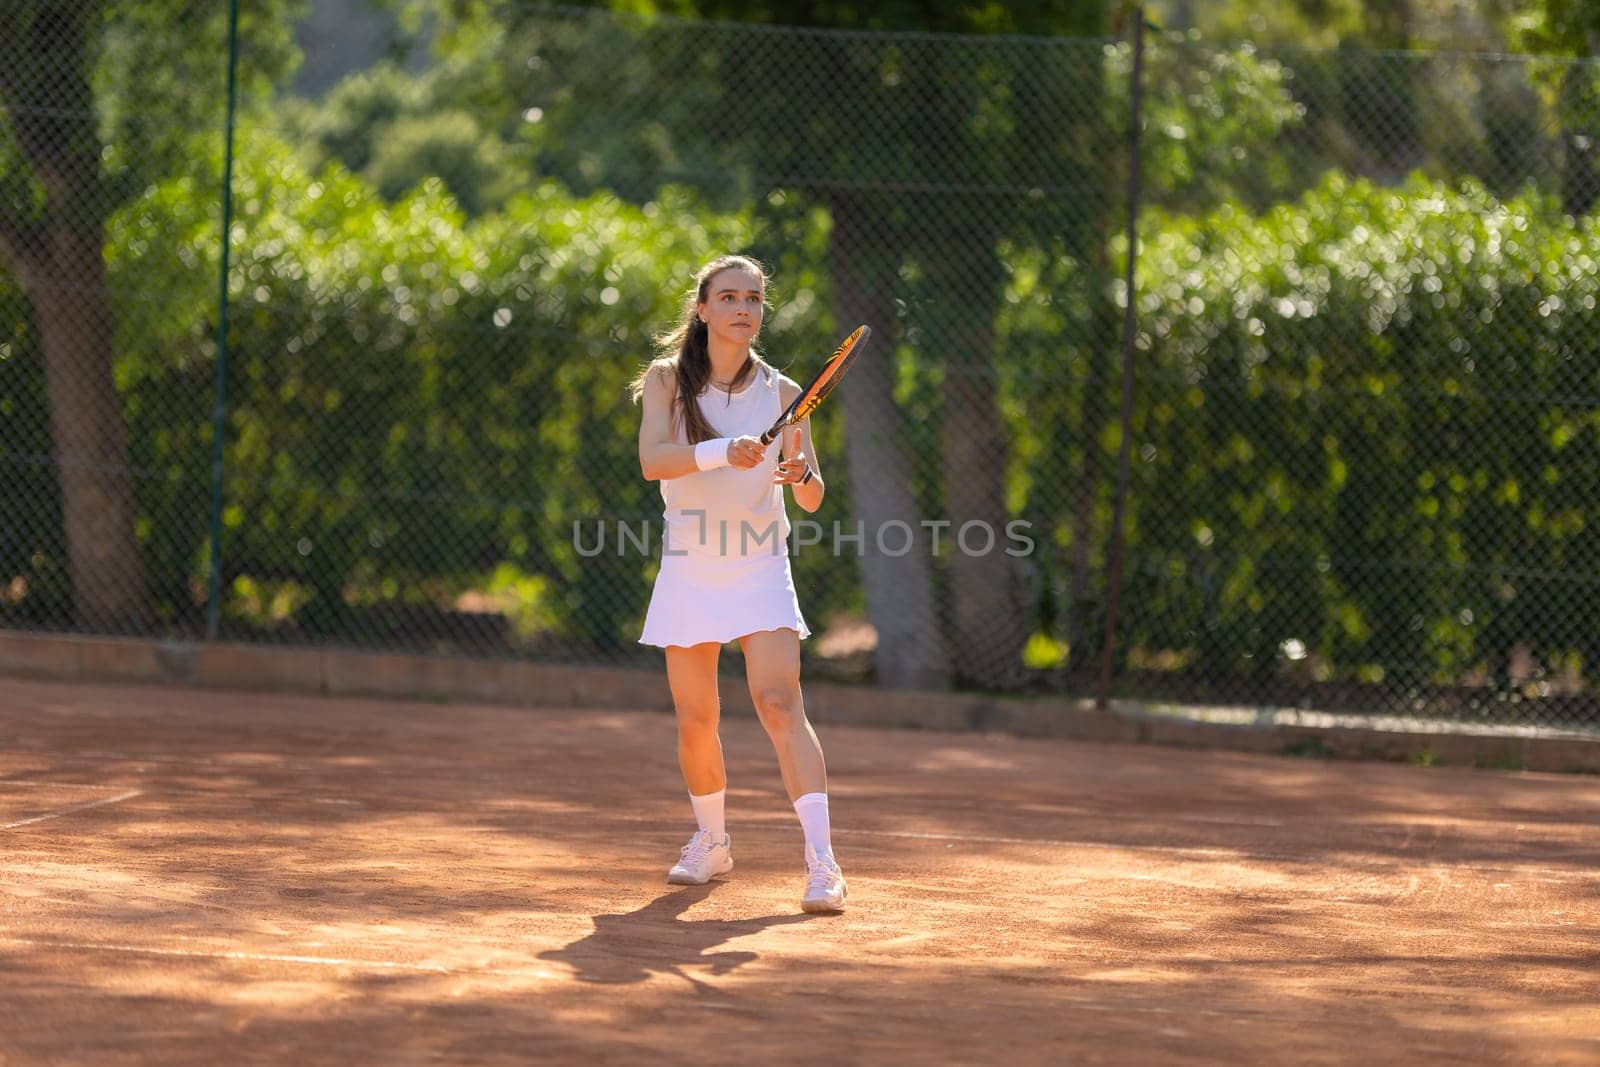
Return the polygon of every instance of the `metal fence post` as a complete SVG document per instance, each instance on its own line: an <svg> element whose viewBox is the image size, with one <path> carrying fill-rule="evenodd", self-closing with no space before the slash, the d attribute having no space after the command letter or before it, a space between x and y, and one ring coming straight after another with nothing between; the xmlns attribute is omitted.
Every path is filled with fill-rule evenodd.
<svg viewBox="0 0 1600 1067"><path fill-rule="evenodd" d="M210 515L210 566L206 636L207 640L215 640L218 632L221 593L222 539L222 510L229 324L228 309L228 282L230 262L232 200L231 194L236 100L236 79L238 55L238 0L230 0L229 25L228 89L222 207L221 250L219 276L219 344L215 391L212 484Z"/></svg>
<svg viewBox="0 0 1600 1067"><path fill-rule="evenodd" d="M1133 58L1129 131L1129 152L1127 222L1128 247L1125 280L1125 303L1118 471L1114 494L1113 519L1110 541L1110 569L1097 701L1097 707L1103 711L1107 707L1113 671L1113 660L1124 551L1124 516L1130 465L1132 401L1134 382L1134 346L1137 315L1135 304L1135 276L1137 260L1137 224L1139 211L1145 10L1141 5L1134 10Z"/></svg>

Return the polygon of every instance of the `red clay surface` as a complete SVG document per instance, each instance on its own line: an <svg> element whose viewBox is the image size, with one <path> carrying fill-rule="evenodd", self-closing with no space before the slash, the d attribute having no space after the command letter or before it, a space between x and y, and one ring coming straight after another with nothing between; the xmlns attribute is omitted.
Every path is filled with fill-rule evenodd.
<svg viewBox="0 0 1600 1067"><path fill-rule="evenodd" d="M955 1063L1600 1063L1600 779L833 727L824 728L837 851L852 885L851 910L839 917L801 915L802 841L765 737L745 708L724 722L736 870L710 888L669 888L663 874L692 828L667 715L526 710L0 681L0 1064Z"/></svg>

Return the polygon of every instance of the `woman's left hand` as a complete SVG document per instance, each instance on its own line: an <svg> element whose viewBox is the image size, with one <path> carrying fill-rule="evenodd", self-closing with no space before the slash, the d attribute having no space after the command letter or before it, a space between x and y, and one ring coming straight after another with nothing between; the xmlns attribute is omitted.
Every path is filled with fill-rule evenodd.
<svg viewBox="0 0 1600 1067"><path fill-rule="evenodd" d="M772 479L774 484L794 484L801 481L809 468L809 462L806 455L802 452L779 462L776 468Z"/></svg>

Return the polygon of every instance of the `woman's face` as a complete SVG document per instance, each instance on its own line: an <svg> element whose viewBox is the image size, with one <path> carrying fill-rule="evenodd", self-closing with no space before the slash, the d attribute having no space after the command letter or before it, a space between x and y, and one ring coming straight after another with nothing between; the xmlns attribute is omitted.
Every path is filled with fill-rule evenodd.
<svg viewBox="0 0 1600 1067"><path fill-rule="evenodd" d="M761 277L743 268L731 267L715 273L708 282L705 299L697 304L698 313L707 326L710 334L730 343L748 345L759 331L764 315L764 287Z"/></svg>

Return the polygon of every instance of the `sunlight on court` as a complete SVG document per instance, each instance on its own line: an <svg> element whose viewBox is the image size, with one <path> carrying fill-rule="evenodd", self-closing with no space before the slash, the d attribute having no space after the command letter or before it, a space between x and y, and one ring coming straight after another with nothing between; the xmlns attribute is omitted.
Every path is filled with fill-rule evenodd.
<svg viewBox="0 0 1600 1067"><path fill-rule="evenodd" d="M1600 857L1600 784L1589 778L1350 764L1095 745L828 728L837 805L851 816L835 838L859 885L845 915L805 916L796 907L801 842L768 770L766 739L749 718L725 723L736 868L707 887L668 887L663 868L682 831L667 715L510 710L240 695L223 714L198 692L17 683L0 708L0 802L6 840L4 987L17 1008L0 1048L27 1061L79 1047L110 1053L136 1035L169 1052L244 1033L279 1060L301 1058L319 1035L367 1033L372 1043L398 1040L392 1013L427 1022L422 1047L494 1057L507 1040L631 1053L671 1047L673 1028L709 1010L768 1056L827 1022L855 1051L955 1061L1003 1049L1090 1049L1108 1041L1171 1041L1232 1056L1440 1050L1579 1063L1600 1049L1600 1016L1589 985ZM804 1020L780 1010L797 996L810 1006Z"/></svg>

